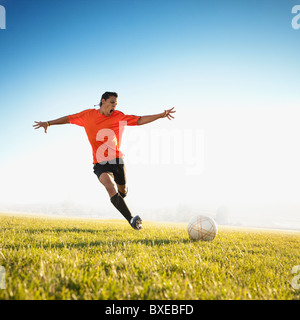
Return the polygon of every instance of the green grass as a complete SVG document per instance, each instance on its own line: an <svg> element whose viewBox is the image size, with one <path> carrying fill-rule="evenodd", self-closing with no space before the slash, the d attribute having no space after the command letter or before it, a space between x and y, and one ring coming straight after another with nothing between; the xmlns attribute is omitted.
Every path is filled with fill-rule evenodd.
<svg viewBox="0 0 300 320"><path fill-rule="evenodd" d="M174 299L300 299L300 290L293 289L291 282L293 278L292 267L300 264L300 254L299 250L300 234L295 232L231 229L220 227L216 239L211 242L190 241L186 231L186 224L157 223L145 222L143 232L138 232L130 228L126 221L115 221L43 218L0 215L0 265L5 268L6 289L0 289L0 299Z"/></svg>

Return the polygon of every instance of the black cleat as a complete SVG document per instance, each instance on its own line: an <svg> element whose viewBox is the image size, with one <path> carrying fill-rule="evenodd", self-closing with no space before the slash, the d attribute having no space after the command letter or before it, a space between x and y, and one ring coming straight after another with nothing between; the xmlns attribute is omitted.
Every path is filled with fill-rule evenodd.
<svg viewBox="0 0 300 320"><path fill-rule="evenodd" d="M130 224L132 227L133 228L136 230L141 230L142 228L142 220L139 216L135 216L135 217L131 219Z"/></svg>

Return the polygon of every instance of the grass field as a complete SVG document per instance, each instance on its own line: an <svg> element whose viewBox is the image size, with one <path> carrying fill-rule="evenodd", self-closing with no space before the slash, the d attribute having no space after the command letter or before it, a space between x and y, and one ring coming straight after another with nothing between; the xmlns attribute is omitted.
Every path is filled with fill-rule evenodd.
<svg viewBox="0 0 300 320"><path fill-rule="evenodd" d="M199 242L189 240L186 230L186 224L157 223L145 222L143 232L138 232L130 228L126 221L62 219L12 216L1 214L0 219L0 266L4 266L6 289L0 289L0 299L169 299L175 300L188 299L300 299L300 289L294 289L291 283L294 276L291 269L300 263L300 232L232 229L219 227L219 233L213 242Z"/></svg>

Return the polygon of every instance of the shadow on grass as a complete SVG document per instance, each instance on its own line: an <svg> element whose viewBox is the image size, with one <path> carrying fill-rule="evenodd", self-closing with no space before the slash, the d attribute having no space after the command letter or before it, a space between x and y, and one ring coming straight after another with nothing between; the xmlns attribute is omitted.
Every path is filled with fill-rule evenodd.
<svg viewBox="0 0 300 320"><path fill-rule="evenodd" d="M93 241L88 243L84 242L72 244L68 245L71 247L79 247L84 248L82 247L101 246L105 246L109 245L110 246L117 247L131 245L145 245L150 247L159 246L170 245L179 244L192 243L193 241L189 239L182 239L178 240L172 239L135 239L133 240L127 240L121 241L123 240L102 241L101 240L97 241Z"/></svg>
<svg viewBox="0 0 300 320"><path fill-rule="evenodd" d="M47 244L39 243L34 243L26 244L28 243L16 244L9 244L5 246L5 249L12 248L10 249L30 248L56 249L55 248L61 249L66 248L66 249L79 248L83 249L86 248L90 249L93 247L102 247L100 248L106 247L121 248L125 248L125 246L137 245L141 245L151 247L167 246L177 244L183 244L192 243L195 241L188 239L181 239L177 240L173 239L136 239L132 240L103 240L80 242L68 242L46 243Z"/></svg>
<svg viewBox="0 0 300 320"><path fill-rule="evenodd" d="M23 231L30 234L31 234L54 233L52 234L67 233L83 233L100 234L105 233L116 232L119 230L117 229L97 230L93 229L89 229L71 228L44 228L40 229L27 229Z"/></svg>

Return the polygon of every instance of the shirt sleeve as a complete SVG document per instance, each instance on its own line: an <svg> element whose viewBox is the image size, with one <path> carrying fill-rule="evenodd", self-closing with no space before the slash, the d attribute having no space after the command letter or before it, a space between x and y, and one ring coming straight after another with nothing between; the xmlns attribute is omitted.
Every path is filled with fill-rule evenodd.
<svg viewBox="0 0 300 320"><path fill-rule="evenodd" d="M75 124L79 126L84 126L86 122L86 116L90 110L90 109L82 111L82 112L67 116L69 117L69 121L71 124Z"/></svg>
<svg viewBox="0 0 300 320"><path fill-rule="evenodd" d="M121 112L120 111L121 116L120 117L120 121L124 121L127 122L126 126L134 126L138 125L137 122L139 120L140 116L132 115L126 115Z"/></svg>

